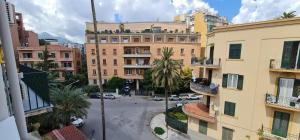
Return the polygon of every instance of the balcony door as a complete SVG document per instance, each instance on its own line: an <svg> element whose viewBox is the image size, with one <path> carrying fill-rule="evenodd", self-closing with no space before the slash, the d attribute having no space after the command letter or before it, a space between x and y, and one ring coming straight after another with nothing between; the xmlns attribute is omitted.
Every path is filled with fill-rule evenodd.
<svg viewBox="0 0 300 140"><path fill-rule="evenodd" d="M300 46L299 48L300 42L298 41L286 41L285 43L284 41L283 53L282 55L281 68L290 69L299 69L300 67L300 56L299 52L300 50Z"/></svg>
<svg viewBox="0 0 300 140"><path fill-rule="evenodd" d="M272 134L283 137L287 137L289 121L290 117L290 114L282 112L275 111L274 113L273 124L272 130Z"/></svg>
<svg viewBox="0 0 300 140"><path fill-rule="evenodd" d="M295 79L280 78L279 81L279 90L278 99L278 103L282 105L289 106L290 104L290 100L293 94L293 90Z"/></svg>

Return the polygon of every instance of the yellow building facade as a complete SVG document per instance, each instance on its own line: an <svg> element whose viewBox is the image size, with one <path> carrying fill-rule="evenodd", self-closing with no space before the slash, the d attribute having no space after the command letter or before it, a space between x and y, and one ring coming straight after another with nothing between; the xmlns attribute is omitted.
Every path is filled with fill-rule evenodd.
<svg viewBox="0 0 300 140"><path fill-rule="evenodd" d="M197 66L204 69L202 77L194 80L191 84L191 90L196 93L204 95L203 100L197 104L188 104L183 107L183 111L189 116L188 123L188 133L194 139L198 139L203 136L207 139L226 140L256 140L260 137L267 139L299 140L300 130L300 89L299 85L300 73L300 18L291 18L293 19L276 20L243 24L232 25L221 27L216 27L212 33L208 34L208 39L205 56L208 58L206 61L197 63Z"/></svg>

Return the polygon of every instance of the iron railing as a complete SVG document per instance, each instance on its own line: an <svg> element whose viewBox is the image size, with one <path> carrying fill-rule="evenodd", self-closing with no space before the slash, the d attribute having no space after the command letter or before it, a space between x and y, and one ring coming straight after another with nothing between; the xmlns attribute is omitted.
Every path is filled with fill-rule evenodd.
<svg viewBox="0 0 300 140"><path fill-rule="evenodd" d="M272 104L281 106L286 107L293 109L299 109L300 111L300 98L296 97L289 97L275 96L268 93L267 92L265 102L268 104Z"/></svg>
<svg viewBox="0 0 300 140"><path fill-rule="evenodd" d="M167 113L166 118L166 122L168 125L174 129L175 129L183 133L187 133L188 125L187 123L183 122L172 117ZM168 109L168 112L170 112L178 108L170 108L172 109Z"/></svg>
<svg viewBox="0 0 300 140"><path fill-rule="evenodd" d="M286 138L279 136L278 136L274 134L272 134L272 129L268 128L263 126L262 128L263 132L263 137L268 139L272 139L287 140L299 140L300 136L299 138L300 134L296 135L297 134L292 134L288 133Z"/></svg>
<svg viewBox="0 0 300 140"><path fill-rule="evenodd" d="M202 92L203 92L215 95L218 93L218 88L219 86L215 84L211 83L210 85L206 85L201 83L194 82L190 82L190 88L197 91Z"/></svg>

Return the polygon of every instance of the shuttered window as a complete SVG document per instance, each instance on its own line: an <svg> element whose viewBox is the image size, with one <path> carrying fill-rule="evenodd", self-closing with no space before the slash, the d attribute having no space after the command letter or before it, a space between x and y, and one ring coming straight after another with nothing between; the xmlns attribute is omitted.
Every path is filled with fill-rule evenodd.
<svg viewBox="0 0 300 140"><path fill-rule="evenodd" d="M230 102L226 101L225 102L224 113L225 115L234 116L235 114L235 103Z"/></svg>
<svg viewBox="0 0 300 140"><path fill-rule="evenodd" d="M229 59L240 59L241 57L241 49L242 45L240 44L230 44L229 49Z"/></svg>
<svg viewBox="0 0 300 140"><path fill-rule="evenodd" d="M208 123L204 121L200 120L199 121L199 132L202 134L207 135L207 129Z"/></svg>
<svg viewBox="0 0 300 140"><path fill-rule="evenodd" d="M228 128L223 127L222 130L222 140L232 140L233 138L233 130Z"/></svg>
<svg viewBox="0 0 300 140"><path fill-rule="evenodd" d="M222 85L222 87L227 88L233 88L242 90L243 88L243 83L244 77L243 75L233 74L223 74Z"/></svg>

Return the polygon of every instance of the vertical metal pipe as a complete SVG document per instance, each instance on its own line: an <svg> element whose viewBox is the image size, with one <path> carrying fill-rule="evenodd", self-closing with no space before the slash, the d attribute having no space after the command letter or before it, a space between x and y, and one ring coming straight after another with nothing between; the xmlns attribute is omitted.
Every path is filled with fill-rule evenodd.
<svg viewBox="0 0 300 140"><path fill-rule="evenodd" d="M21 139L24 140L28 139L27 129L26 124L24 111L22 101L20 87L15 58L14 53L12 41L9 24L7 14L6 3L4 0L0 0L0 34L3 47L3 51L5 55L5 62L7 67L7 71L9 84L9 90L11 95L12 101L13 110L16 122Z"/></svg>

